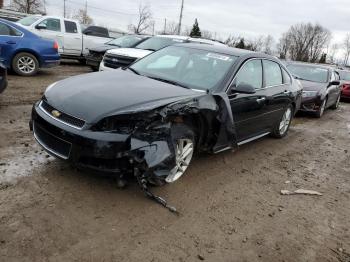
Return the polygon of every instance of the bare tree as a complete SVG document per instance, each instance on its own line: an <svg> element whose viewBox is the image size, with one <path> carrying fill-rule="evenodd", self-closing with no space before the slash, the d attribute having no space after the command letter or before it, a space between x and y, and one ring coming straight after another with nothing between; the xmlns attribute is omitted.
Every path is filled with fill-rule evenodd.
<svg viewBox="0 0 350 262"><path fill-rule="evenodd" d="M77 20L82 24L87 25L89 25L93 24L93 20L87 13L86 9L79 9L77 13L76 14L72 16L72 18Z"/></svg>
<svg viewBox="0 0 350 262"><path fill-rule="evenodd" d="M227 45L231 47L235 47L242 37L241 36L237 36L231 35L223 42Z"/></svg>
<svg viewBox="0 0 350 262"><path fill-rule="evenodd" d="M328 62L332 64L336 63L336 60L337 54L339 50L339 44L335 43L331 45L330 46L327 51L328 57Z"/></svg>
<svg viewBox="0 0 350 262"><path fill-rule="evenodd" d="M279 46L279 52L288 50L284 54L288 53L291 59L293 60L309 62L315 62L319 60L322 54L324 49L327 45L331 38L331 34L329 30L325 28L318 24L306 23L308 24L298 24L291 27L288 32L284 34L280 41Z"/></svg>
<svg viewBox="0 0 350 262"><path fill-rule="evenodd" d="M207 30L202 30L201 33L202 36L201 37L205 39L214 39L214 35L211 31Z"/></svg>
<svg viewBox="0 0 350 262"><path fill-rule="evenodd" d="M131 24L128 26L129 30L136 34L139 34L144 32L152 26L151 20L152 18L152 13L149 5L144 5L140 4L139 6L138 17L138 22L135 24L137 25Z"/></svg>
<svg viewBox="0 0 350 262"><path fill-rule="evenodd" d="M349 61L350 53L350 33L348 33L345 38L343 43L343 47L345 51L344 65L347 66Z"/></svg>
<svg viewBox="0 0 350 262"><path fill-rule="evenodd" d="M277 51L278 49L280 59L286 59L287 57L291 42L290 39L290 35L286 33L284 33L280 39L278 44L277 47Z"/></svg>
<svg viewBox="0 0 350 262"><path fill-rule="evenodd" d="M13 10L24 13L31 14L40 14L44 13L45 7L44 1L40 0L12 0L11 7Z"/></svg>
<svg viewBox="0 0 350 262"><path fill-rule="evenodd" d="M175 22L169 22L171 23L167 23L166 26L165 30L162 31L162 34L171 35L176 35L178 31L178 28L179 24Z"/></svg>
<svg viewBox="0 0 350 262"><path fill-rule="evenodd" d="M274 47L273 47L275 42L274 38L270 35L266 35L268 36L264 37L263 42L263 46L261 51L267 54L272 55L274 52Z"/></svg>
<svg viewBox="0 0 350 262"><path fill-rule="evenodd" d="M262 51L264 42L264 36L260 36L249 40L247 40L247 49L252 50L250 51L255 51L257 52Z"/></svg>

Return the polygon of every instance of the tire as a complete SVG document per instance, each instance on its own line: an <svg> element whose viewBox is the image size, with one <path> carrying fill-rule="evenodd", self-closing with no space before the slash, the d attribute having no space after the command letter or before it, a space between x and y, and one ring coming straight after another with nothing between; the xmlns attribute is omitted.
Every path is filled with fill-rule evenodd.
<svg viewBox="0 0 350 262"><path fill-rule="evenodd" d="M316 115L315 113L316 118L321 118L323 116L325 109L326 111L326 106L328 98L326 97L322 102L322 103L319 109L316 113Z"/></svg>
<svg viewBox="0 0 350 262"><path fill-rule="evenodd" d="M285 110L282 116L274 128L272 133L271 135L276 138L282 138L286 136L289 130L291 122L293 118L294 113L294 109L293 105L289 105Z"/></svg>
<svg viewBox="0 0 350 262"><path fill-rule="evenodd" d="M82 59L78 59L79 64L82 65L86 65L86 59L84 58L80 58Z"/></svg>
<svg viewBox="0 0 350 262"><path fill-rule="evenodd" d="M12 63L12 68L15 73L22 76L31 76L36 75L39 69L39 63L37 59L34 55L24 52L20 52L22 53L19 53L13 58Z"/></svg>
<svg viewBox="0 0 350 262"><path fill-rule="evenodd" d="M90 66L90 68L91 68L93 72L95 72L99 71L99 67L95 66Z"/></svg>
<svg viewBox="0 0 350 262"><path fill-rule="evenodd" d="M336 101L336 102L329 108L335 110L339 108L340 101L341 97L340 93Z"/></svg>
<svg viewBox="0 0 350 262"><path fill-rule="evenodd" d="M176 165L170 170L159 171L155 171L154 175L150 177L149 181L152 185L161 186L167 183L172 183L176 181L185 173L187 169L190 164L194 154L196 146L196 139L195 134L192 128L187 125L183 124L174 124L171 129L172 141L173 145L175 149L176 159Z"/></svg>

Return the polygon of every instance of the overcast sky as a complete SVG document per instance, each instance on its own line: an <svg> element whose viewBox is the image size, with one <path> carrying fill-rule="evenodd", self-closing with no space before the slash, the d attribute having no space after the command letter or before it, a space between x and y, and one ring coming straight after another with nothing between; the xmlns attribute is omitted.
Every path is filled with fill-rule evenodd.
<svg viewBox="0 0 350 262"><path fill-rule="evenodd" d="M185 0L183 24L188 27L192 26L195 18L198 18L199 24L201 29L217 32L218 36L225 38L231 34L251 37L270 34L278 39L282 33L289 29L290 25L301 22L318 22L333 32L334 42L341 42L346 32L350 30L350 0L230 0ZM141 0L88 0L88 10L89 14L94 20L96 24L105 25L125 30L127 29L127 25L136 21L138 6ZM179 18L181 0L142 0L142 4L150 4L156 24L156 31L160 31L164 26L164 17L169 21L177 22ZM46 0L47 10L48 14L55 15L63 15L63 0ZM71 13L80 8L84 8L85 0L67 0L67 8Z"/></svg>

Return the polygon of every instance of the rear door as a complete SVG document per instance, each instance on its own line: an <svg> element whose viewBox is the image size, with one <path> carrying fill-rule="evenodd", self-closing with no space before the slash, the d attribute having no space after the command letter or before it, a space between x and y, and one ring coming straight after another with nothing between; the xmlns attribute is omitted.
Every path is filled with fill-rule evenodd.
<svg viewBox="0 0 350 262"><path fill-rule="evenodd" d="M266 96L266 110L264 118L264 128L271 130L280 120L283 115L284 111L291 101L291 95L290 87L291 81L289 77L287 79L288 73L282 71L284 71L277 62L271 60L263 59L264 79L264 88Z"/></svg>
<svg viewBox="0 0 350 262"><path fill-rule="evenodd" d="M336 101L339 95L340 91L340 85L329 85L328 90L327 89L328 96L327 107L328 107L334 104ZM340 76L334 71L330 71L330 82L335 81L340 81Z"/></svg>
<svg viewBox="0 0 350 262"><path fill-rule="evenodd" d="M64 44L65 42L64 49L64 54L69 55L80 56L82 53L82 36L81 31L78 27L78 25L75 21L64 20L65 33L64 34Z"/></svg>
<svg viewBox="0 0 350 262"><path fill-rule="evenodd" d="M10 26L0 22L0 61L5 63L7 65L5 66L10 66L11 62L11 57L17 46L19 42L22 38L22 33L16 29Z"/></svg>

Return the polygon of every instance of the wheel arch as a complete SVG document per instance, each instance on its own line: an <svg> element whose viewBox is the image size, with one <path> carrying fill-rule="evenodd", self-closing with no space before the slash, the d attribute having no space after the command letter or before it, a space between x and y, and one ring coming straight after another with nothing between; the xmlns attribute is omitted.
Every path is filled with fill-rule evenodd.
<svg viewBox="0 0 350 262"><path fill-rule="evenodd" d="M17 50L15 51L17 52L14 52L10 60L11 65L11 69L13 69L12 66L13 60L16 56L17 55L20 53L28 53L34 56L37 60L39 64L39 69L42 65L42 60L40 55L35 51L31 49L19 49Z"/></svg>

